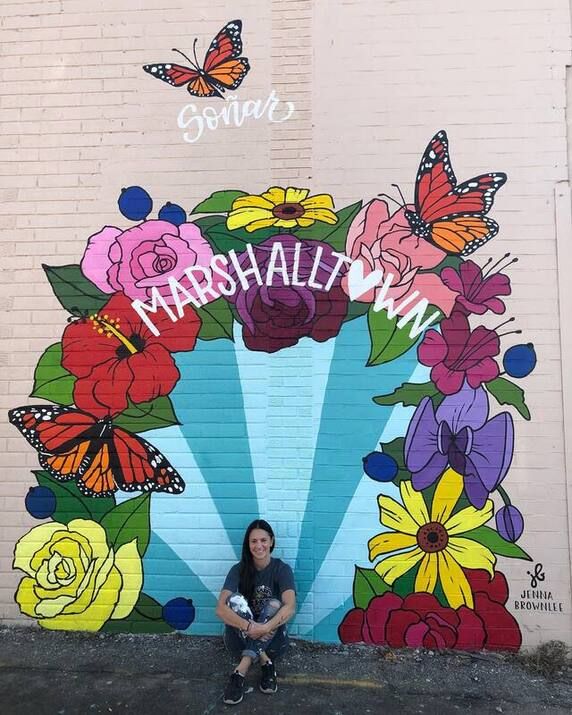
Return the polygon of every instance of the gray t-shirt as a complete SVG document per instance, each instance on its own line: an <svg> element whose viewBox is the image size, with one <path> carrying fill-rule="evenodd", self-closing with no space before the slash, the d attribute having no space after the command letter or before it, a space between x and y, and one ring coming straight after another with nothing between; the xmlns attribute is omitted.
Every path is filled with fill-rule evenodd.
<svg viewBox="0 0 572 715"><path fill-rule="evenodd" d="M265 568L255 572L255 587L253 600L249 604L255 617L259 614L264 600L268 598L274 598L281 599L282 594L288 590L295 590L295 584L292 570L288 564L277 558L271 558L269 565ZM239 592L239 584L240 564L236 563L230 570L224 582L223 589L233 592Z"/></svg>

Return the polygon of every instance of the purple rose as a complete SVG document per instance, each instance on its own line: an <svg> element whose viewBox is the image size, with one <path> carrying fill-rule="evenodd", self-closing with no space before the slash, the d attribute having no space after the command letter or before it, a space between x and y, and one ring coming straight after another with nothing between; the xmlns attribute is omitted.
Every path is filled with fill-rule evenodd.
<svg viewBox="0 0 572 715"><path fill-rule="evenodd" d="M256 275L248 274L248 288L241 284L237 270L232 267L229 272L237 283L237 291L227 299L234 304L243 325L243 338L247 349L271 353L296 344L303 337L309 337L321 343L337 335L347 312L348 299L341 287L341 269L331 247L320 241L303 241L290 234L279 234L251 247L261 280ZM252 270L252 262L248 252L238 255L238 263L243 271Z"/></svg>
<svg viewBox="0 0 572 715"><path fill-rule="evenodd" d="M168 281L169 277L175 277L190 293L194 292L183 270L196 266L209 267L213 252L208 242L202 237L199 227L192 223L185 223L177 227L169 222L158 220L148 220L125 231L107 225L98 233L90 237L81 264L81 269L85 276L106 293L122 292L132 300L139 299L145 301L151 297L151 288L156 287L168 304L174 302ZM206 280L196 275L199 284Z"/></svg>

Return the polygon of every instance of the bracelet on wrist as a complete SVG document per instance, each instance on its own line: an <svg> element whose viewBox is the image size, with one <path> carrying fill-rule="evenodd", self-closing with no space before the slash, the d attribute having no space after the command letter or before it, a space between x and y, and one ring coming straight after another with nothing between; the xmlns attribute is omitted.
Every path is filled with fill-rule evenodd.
<svg viewBox="0 0 572 715"><path fill-rule="evenodd" d="M248 632L250 628L251 624L252 626L252 621L250 620L248 620L246 629L244 629L244 632Z"/></svg>

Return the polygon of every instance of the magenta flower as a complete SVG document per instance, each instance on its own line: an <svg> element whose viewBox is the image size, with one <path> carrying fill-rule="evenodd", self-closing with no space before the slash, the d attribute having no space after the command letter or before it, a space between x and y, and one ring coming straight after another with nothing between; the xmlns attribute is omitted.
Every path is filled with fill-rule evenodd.
<svg viewBox="0 0 572 715"><path fill-rule="evenodd" d="M507 296L511 294L510 278L501 272L483 276L482 268L471 260L466 260L461 263L458 270L448 266L442 270L440 275L443 282L448 288L459 294L456 299L455 309L467 315L472 313L481 315L490 310L498 315L505 312L505 306L498 296Z"/></svg>
<svg viewBox="0 0 572 715"><path fill-rule="evenodd" d="M451 395L458 392L466 379L470 387L477 388L482 384L494 380L499 374L499 368L493 357L500 353L500 340L496 332L480 326L471 332L467 317L459 311L454 311L450 317L442 320L440 324L441 333L431 329L426 333L418 349L418 358L421 363L432 368L430 378L443 395Z"/></svg>

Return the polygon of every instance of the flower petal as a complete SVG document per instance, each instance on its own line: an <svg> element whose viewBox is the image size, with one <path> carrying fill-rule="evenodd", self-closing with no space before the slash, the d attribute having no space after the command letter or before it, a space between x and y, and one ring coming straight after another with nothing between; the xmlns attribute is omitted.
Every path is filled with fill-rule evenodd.
<svg viewBox="0 0 572 715"><path fill-rule="evenodd" d="M137 538L121 546L117 551L115 555L115 566L121 575L122 579L122 586L119 592L119 599L111 616L112 619L121 619L129 615L133 609L138 598L141 590L143 579L143 575L141 559L137 547Z"/></svg>
<svg viewBox="0 0 572 715"><path fill-rule="evenodd" d="M438 572L438 560L436 552L429 554L425 554L416 577L415 584L415 592L422 592L433 593L437 582Z"/></svg>
<svg viewBox="0 0 572 715"><path fill-rule="evenodd" d="M286 191L283 187L270 187L267 191L262 193L261 196L271 202L275 206L285 202Z"/></svg>
<svg viewBox="0 0 572 715"><path fill-rule="evenodd" d="M429 330L425 335L418 349L418 357L420 362L424 365L431 367L437 365L443 361L447 355L447 344L442 335L435 330Z"/></svg>
<svg viewBox="0 0 572 715"><path fill-rule="evenodd" d="M338 222L338 218L336 214L332 211L328 209L311 209L305 211L304 218L312 218L312 219L330 224L335 224Z"/></svg>
<svg viewBox="0 0 572 715"><path fill-rule="evenodd" d="M374 561L379 556L383 554L392 552L415 546L416 540L414 536L406 534L391 532L383 532L371 538L368 543L370 561Z"/></svg>
<svg viewBox="0 0 572 715"><path fill-rule="evenodd" d="M403 480L400 484L400 492L405 507L411 516L419 527L429 523L429 515L422 493L414 489L410 480Z"/></svg>
<svg viewBox="0 0 572 715"><path fill-rule="evenodd" d="M254 221L246 226L246 231L251 232L278 224L278 219L275 217L271 217Z"/></svg>
<svg viewBox="0 0 572 715"><path fill-rule="evenodd" d="M300 189L292 187L289 187L286 189L284 203L300 203L305 200L309 193L309 189Z"/></svg>
<svg viewBox="0 0 572 715"><path fill-rule="evenodd" d="M487 571L493 579L494 576L494 567L497 560L493 553L484 545L476 541L466 538L454 537L450 539L446 551L458 562L461 567L468 569L482 569Z"/></svg>
<svg viewBox="0 0 572 715"><path fill-rule="evenodd" d="M20 538L15 547L13 568L20 569L30 576L35 575L35 569L30 565L35 554L45 545L50 542L54 534L58 532L67 532L67 528L64 524L50 522L40 525L32 529Z"/></svg>
<svg viewBox="0 0 572 715"><path fill-rule="evenodd" d="M444 472L437 485L433 499L431 513L431 520L438 522L444 525L449 518L463 491L463 477L453 469L449 468Z"/></svg>
<svg viewBox="0 0 572 715"><path fill-rule="evenodd" d="M232 230L243 227L255 221L271 218L273 216L272 211L262 208L256 208L241 208L230 212L227 218L226 225L229 230Z"/></svg>
<svg viewBox="0 0 572 715"><path fill-rule="evenodd" d="M436 420L432 401L430 397L424 397L417 407L407 430L404 445L405 464L411 472L417 472L427 465L438 451L438 424Z"/></svg>
<svg viewBox="0 0 572 715"><path fill-rule="evenodd" d="M317 194L319 195L314 195L301 201L300 202L305 209L334 209L334 204L332 196L328 194Z"/></svg>
<svg viewBox="0 0 572 715"><path fill-rule="evenodd" d="M388 496L381 495L377 498L380 509L380 520L383 525L402 533L415 536L419 530L419 526L403 506Z"/></svg>
<svg viewBox="0 0 572 715"><path fill-rule="evenodd" d="M243 208L260 208L270 210L274 207L274 204L262 195L250 195L248 196L243 196L235 199L232 205L232 211Z"/></svg>
<svg viewBox="0 0 572 715"><path fill-rule="evenodd" d="M422 558L424 553L418 548L410 552L407 552L393 556L388 557L375 566L375 570L378 574L387 584L392 585L394 581L406 573L416 565Z"/></svg>
<svg viewBox="0 0 572 715"><path fill-rule="evenodd" d="M297 220L293 219L278 219L275 224L276 226L284 228L293 228L297 226Z"/></svg>
<svg viewBox="0 0 572 715"><path fill-rule="evenodd" d="M473 595L470 586L464 573L459 565L446 549L438 553L438 566L441 585L446 598L451 607L455 609L464 605L472 609L473 607Z"/></svg>
<svg viewBox="0 0 572 715"><path fill-rule="evenodd" d="M437 422L446 421L450 427L453 433L458 433L463 427L469 427L474 430L478 430L486 423L489 412L488 398L484 388L473 389L465 382L460 391L454 395L447 396L439 406L436 412Z"/></svg>
<svg viewBox="0 0 572 715"><path fill-rule="evenodd" d="M483 508L478 510L471 506L464 509L451 516L449 520L443 524L450 536L452 536L466 532L483 525L494 515L493 502L488 500Z"/></svg>

